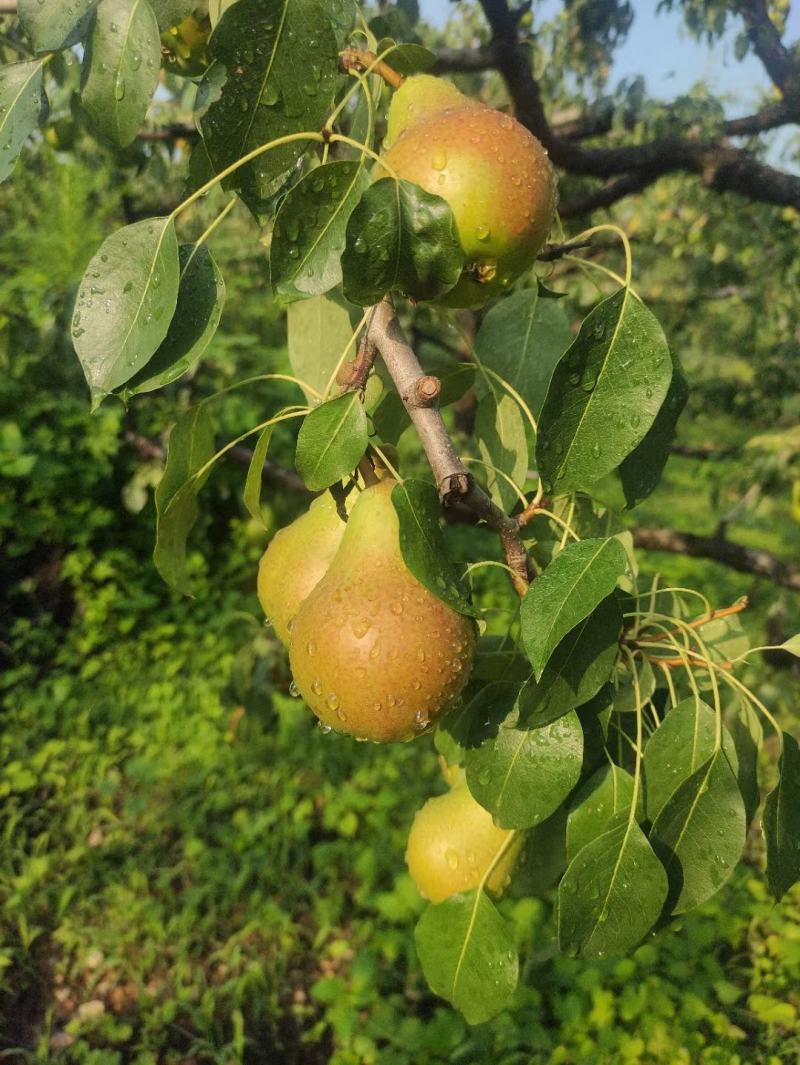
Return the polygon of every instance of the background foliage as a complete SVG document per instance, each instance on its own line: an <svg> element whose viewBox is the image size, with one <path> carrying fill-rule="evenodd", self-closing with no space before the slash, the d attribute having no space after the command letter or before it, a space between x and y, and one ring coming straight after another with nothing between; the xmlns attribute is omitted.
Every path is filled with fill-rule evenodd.
<svg viewBox="0 0 800 1065"><path fill-rule="evenodd" d="M222 328L193 379L123 406L109 405L89 416L84 382L65 339L75 285L105 232L180 189L158 145L101 154L82 138L69 153L42 146L0 195L0 499L3 692L0 1038L21 1060L132 1061L445 1062L800 1062L800 892L774 908L767 895L759 843L723 892L671 934L654 937L627 959L589 964L558 956L549 897L503 901L528 969L512 1012L474 1030L425 990L409 930L422 905L399 860L413 812L440 783L432 749L426 743L381 750L322 735L291 697L285 657L261 621L252 585L265 535L245 513L239 498L241 470L231 465L215 473L189 558L196 599L174 599L152 569L153 490L162 464L147 448L191 402L248 373L286 369L282 311L266 299L265 261L239 209L211 242L229 283ZM673 456L660 491L637 512L636 521L711 533L724 520L738 541L797 558L800 532L792 494L800 449L774 437L797 421L797 212L751 207L752 226L742 227L730 199L701 191L688 178L673 177L615 210L634 235L640 288L655 305L694 389L678 442L689 450L711 444L722 457ZM719 603L748 591L754 603L744 622L757 644L799 628L797 595L717 565L673 556L647 557L672 583L696 585ZM773 657L746 678L797 732L796 668ZM221 414L226 435L259 419L259 396L234 393ZM584 30L587 75L597 79L598 49L623 29L616 23ZM269 493L267 518L275 528L292 517L301 503L278 490ZM597 299L590 280L570 288L575 320ZM278 428L273 457L291 461L292 435ZM486 575L485 594L501 608L508 592ZM451 531L455 552L467 555L468 529ZM189 223L199 233L213 206L202 204ZM650 103L642 120L655 128L664 116ZM269 385L270 410L281 393Z"/></svg>

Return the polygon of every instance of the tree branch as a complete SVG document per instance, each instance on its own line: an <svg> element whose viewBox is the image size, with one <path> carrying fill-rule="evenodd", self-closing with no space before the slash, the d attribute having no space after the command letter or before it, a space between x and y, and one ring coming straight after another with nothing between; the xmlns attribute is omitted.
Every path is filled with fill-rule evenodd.
<svg viewBox="0 0 800 1065"><path fill-rule="evenodd" d="M574 215L601 206L606 207L634 191L639 191L666 174L677 171L697 173L705 185L718 191L733 191L749 198L782 206L800 207L800 177L785 173L761 163L750 153L719 142L677 138L664 138L643 144L612 148L584 148L573 140L562 138L550 125L545 112L539 85L533 75L528 50L518 36L518 22L506 0L479 0L492 33L491 48L499 71L504 78L518 118L547 148L555 164L570 173L603 178L619 178L582 197L562 205L561 215ZM759 48L769 54L774 70L780 68L787 86L785 63L791 61L791 55L784 46L763 9L775 40L759 22L762 39ZM763 6L763 0L740 0L740 8L747 8L754 20ZM796 100L790 100L794 119L800 115ZM773 108L765 121L774 122L777 115Z"/></svg>
<svg viewBox="0 0 800 1065"><path fill-rule="evenodd" d="M391 299L387 297L375 306L370 328L370 338L377 348L416 430L432 470L440 496L445 507L463 503L500 536L517 592L523 596L529 582L529 560L516 522L493 503L459 459L439 411L432 379L424 373L415 353L404 336Z"/></svg>
<svg viewBox="0 0 800 1065"><path fill-rule="evenodd" d="M800 591L800 566L784 561L764 550L748 548L716 537L700 536L668 528L641 527L632 530L635 546L646 550L663 551L716 561L739 571L768 579L781 586Z"/></svg>
<svg viewBox="0 0 800 1065"><path fill-rule="evenodd" d="M796 95L800 87L797 66L790 50L785 47L776 26L771 20L765 0L738 0L735 6L744 21L751 44L773 82L785 96Z"/></svg>

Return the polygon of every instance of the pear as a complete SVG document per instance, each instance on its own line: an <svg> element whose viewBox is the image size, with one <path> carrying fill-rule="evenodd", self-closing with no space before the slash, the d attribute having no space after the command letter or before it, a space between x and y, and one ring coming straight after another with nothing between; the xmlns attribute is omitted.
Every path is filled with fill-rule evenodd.
<svg viewBox="0 0 800 1065"><path fill-rule="evenodd" d="M471 669L475 645L474 622L450 608L418 582L404 563L399 542L399 522L390 496L396 482L387 478L364 490L354 504L343 539L325 575L302 604L294 620L289 643L290 662L296 686L323 725L362 739L389 742L409 739L426 730L463 690Z"/></svg>
<svg viewBox="0 0 800 1065"><path fill-rule="evenodd" d="M514 118L467 98L451 85L445 93L439 80L427 75L410 76L393 97L387 122L392 136L382 158L395 174L446 200L453 213L461 246L467 261L460 281L437 302L451 307L476 307L502 292L533 263L548 235L557 202L556 178L546 152L540 142ZM386 178L390 171L379 168L375 178Z"/></svg>
<svg viewBox="0 0 800 1065"><path fill-rule="evenodd" d="M432 902L441 902L457 892L465 892L477 887L513 831L496 827L490 813L473 798L463 780L445 794L428 800L416 814L408 839L406 858L409 871L423 897ZM486 889L500 895L508 883L522 846L523 836L518 832L486 880Z"/></svg>
<svg viewBox="0 0 800 1065"><path fill-rule="evenodd" d="M306 512L288 526L278 531L272 539L260 560L257 583L258 598L278 637L284 645L288 647L290 626L300 606L325 574L344 536L346 525L337 512L335 501L329 492L314 500Z"/></svg>
<svg viewBox="0 0 800 1065"><path fill-rule="evenodd" d="M407 78L393 94L387 118L387 129L383 148L388 148L412 125L437 113L453 107L472 106L482 106L472 101L450 82L431 75L419 74Z"/></svg>

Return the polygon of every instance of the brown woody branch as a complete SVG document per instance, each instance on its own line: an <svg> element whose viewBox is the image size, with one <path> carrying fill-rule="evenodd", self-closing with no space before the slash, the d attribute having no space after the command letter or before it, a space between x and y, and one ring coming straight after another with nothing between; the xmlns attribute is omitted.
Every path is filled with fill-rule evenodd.
<svg viewBox="0 0 800 1065"><path fill-rule="evenodd" d="M783 43L777 28L771 20L765 0L739 0L733 5L744 20L750 42L774 84L785 96L797 95L800 84L796 62L790 51Z"/></svg>
<svg viewBox="0 0 800 1065"><path fill-rule="evenodd" d="M528 555L520 537L517 522L497 507L476 482L459 458L445 426L436 400L437 396L433 378L425 374L415 353L408 343L400 325L391 299L387 297L375 306L370 329L370 336L380 354L416 430L432 471L444 507L462 503L497 533L500 537L517 592L523 596L530 580Z"/></svg>
<svg viewBox="0 0 800 1065"><path fill-rule="evenodd" d="M717 537L701 536L668 528L641 527L632 530L635 546L647 550L663 551L716 561L738 571L765 578L783 587L800 591L800 566L782 560L765 550L745 547Z"/></svg>
<svg viewBox="0 0 800 1065"><path fill-rule="evenodd" d="M538 82L534 78L527 48L519 38L517 17L506 0L479 0L492 33L492 52L496 67L505 80L518 119L542 141L556 165L573 174L614 180L574 201L562 204L561 213L566 216L583 213L596 207L605 207L674 171L697 173L707 187L720 191L732 191L753 199L778 205L800 207L800 178L763 164L748 151L730 147L726 142L678 138L664 138L643 144L613 148L585 148L574 141L560 136L547 119ZM763 61L771 61L771 74L782 77L781 85L793 89L797 72L790 52L783 46L771 21L772 35L760 19L764 0L740 0L738 7L750 26L757 25L760 36L757 50ZM787 120L800 118L799 99L785 97ZM764 122L774 123L777 115L773 107ZM789 63L793 73L787 73Z"/></svg>

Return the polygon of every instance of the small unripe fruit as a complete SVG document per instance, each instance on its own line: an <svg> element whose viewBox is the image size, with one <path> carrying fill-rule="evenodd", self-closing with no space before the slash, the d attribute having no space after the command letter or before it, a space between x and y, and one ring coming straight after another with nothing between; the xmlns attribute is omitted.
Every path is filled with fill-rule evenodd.
<svg viewBox="0 0 800 1065"><path fill-rule="evenodd" d="M432 902L441 902L457 892L465 892L478 887L504 846L508 845L487 879L485 886L493 894L500 894L507 885L521 849L523 838L519 832L509 844L513 831L499 828L494 824L491 814L473 798L463 780L445 794L428 800L416 814L409 836L406 855L409 871L423 897Z"/></svg>

